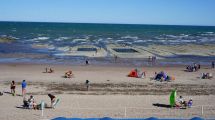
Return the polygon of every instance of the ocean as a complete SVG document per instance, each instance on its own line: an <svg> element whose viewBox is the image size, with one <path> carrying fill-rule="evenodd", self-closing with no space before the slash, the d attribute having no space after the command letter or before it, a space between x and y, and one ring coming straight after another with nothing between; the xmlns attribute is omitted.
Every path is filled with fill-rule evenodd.
<svg viewBox="0 0 215 120"><path fill-rule="evenodd" d="M215 26L188 26L166 25L147 25L125 24L101 24L79 23L59 23L37 22L0 22L0 54L2 54L0 57L0 62L10 59L13 61L12 57L4 57L3 53L4 54L18 54L41 54L49 58L58 59L65 59L69 56L56 56L60 53L67 52L70 50L65 48L81 45L93 45L102 48L107 49L107 44L116 44L130 46L142 46L146 47L150 45L178 45L195 44L199 45L206 44L215 44ZM83 56L73 56L72 59L78 59L83 60L86 58ZM33 47L35 45L45 45L41 48ZM36 57L42 59L44 57ZM208 59L215 58L213 57ZM22 57L23 59L26 57Z"/></svg>

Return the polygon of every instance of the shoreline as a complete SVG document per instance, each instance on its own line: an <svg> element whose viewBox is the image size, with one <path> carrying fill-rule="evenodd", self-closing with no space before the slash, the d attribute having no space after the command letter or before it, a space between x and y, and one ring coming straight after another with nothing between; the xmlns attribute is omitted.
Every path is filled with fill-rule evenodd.
<svg viewBox="0 0 215 120"><path fill-rule="evenodd" d="M41 64L60 65L71 65L78 66L85 65L85 60L88 60L90 65L99 66L117 66L121 67L124 66L131 67L129 66L134 66L138 67L139 66L143 67L164 66L185 66L190 65L194 63L197 63L206 66L211 65L211 63L215 58L215 56L206 57L192 56L183 56L167 57L164 59L158 59L154 61L156 62L149 61L148 58L117 58L117 60L116 61L114 57L101 57L93 58L81 56L76 56L64 58L64 57L57 58L51 57L39 58L35 58L33 54L31 57L13 57L15 56L7 57L1 57L0 60L0 64ZM5 55L0 55L0 56L4 56Z"/></svg>

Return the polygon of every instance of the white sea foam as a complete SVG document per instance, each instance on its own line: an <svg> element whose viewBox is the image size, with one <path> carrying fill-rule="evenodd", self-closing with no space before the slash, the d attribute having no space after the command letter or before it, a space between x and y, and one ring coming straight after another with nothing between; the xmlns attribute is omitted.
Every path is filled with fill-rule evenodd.
<svg viewBox="0 0 215 120"><path fill-rule="evenodd" d="M68 46L64 46L66 47L58 47L57 50L68 52L66 51L70 51L70 47Z"/></svg>
<svg viewBox="0 0 215 120"><path fill-rule="evenodd" d="M84 41L82 42L78 43L81 44L85 44L89 42Z"/></svg>
<svg viewBox="0 0 215 120"><path fill-rule="evenodd" d="M45 40L48 40L50 38L48 37L39 37L35 38L27 40L28 41L32 41L37 42Z"/></svg>
<svg viewBox="0 0 215 120"><path fill-rule="evenodd" d="M55 41L61 41L66 40L71 38L67 37L58 37L60 38L56 38Z"/></svg>
<svg viewBox="0 0 215 120"><path fill-rule="evenodd" d="M171 38L177 38L179 36L171 35L166 35L166 37Z"/></svg>
<svg viewBox="0 0 215 120"><path fill-rule="evenodd" d="M48 37L39 37L36 39L41 40L48 40L50 38Z"/></svg>
<svg viewBox="0 0 215 120"><path fill-rule="evenodd" d="M107 40L112 40L113 38L108 37Z"/></svg>
<svg viewBox="0 0 215 120"><path fill-rule="evenodd" d="M208 34L213 34L215 32L204 32Z"/></svg>
<svg viewBox="0 0 215 120"><path fill-rule="evenodd" d="M116 42L124 42L126 40L116 40Z"/></svg>
<svg viewBox="0 0 215 120"><path fill-rule="evenodd" d="M73 42L79 42L88 41L86 39L73 39Z"/></svg>
<svg viewBox="0 0 215 120"><path fill-rule="evenodd" d="M152 42L154 40L149 40L151 39L147 40L144 41L148 42Z"/></svg>
<svg viewBox="0 0 215 120"><path fill-rule="evenodd" d="M138 38L138 36L130 36L129 35L121 37L121 39L132 39L137 40Z"/></svg>
<svg viewBox="0 0 215 120"><path fill-rule="evenodd" d="M146 41L143 40L138 40L134 41L134 43L141 43Z"/></svg>
<svg viewBox="0 0 215 120"><path fill-rule="evenodd" d="M187 43L196 42L196 40L180 40L181 43Z"/></svg>

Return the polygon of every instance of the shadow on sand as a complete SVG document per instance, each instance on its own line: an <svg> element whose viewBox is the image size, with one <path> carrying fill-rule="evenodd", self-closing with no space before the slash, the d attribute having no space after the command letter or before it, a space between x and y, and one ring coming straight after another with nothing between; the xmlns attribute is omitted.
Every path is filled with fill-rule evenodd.
<svg viewBox="0 0 215 120"><path fill-rule="evenodd" d="M7 91L4 91L4 93L9 94L13 95L12 94L12 93ZM18 94L14 95L17 96L23 97L21 96L23 95Z"/></svg>
<svg viewBox="0 0 215 120"><path fill-rule="evenodd" d="M155 103L152 105L158 107L171 108L171 106L166 104Z"/></svg>

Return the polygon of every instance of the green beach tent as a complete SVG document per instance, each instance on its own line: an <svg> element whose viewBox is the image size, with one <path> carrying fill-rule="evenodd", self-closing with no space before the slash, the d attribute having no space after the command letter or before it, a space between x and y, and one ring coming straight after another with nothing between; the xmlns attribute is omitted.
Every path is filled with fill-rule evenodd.
<svg viewBox="0 0 215 120"><path fill-rule="evenodd" d="M176 90L173 90L170 95L170 105L172 108L175 104L176 98Z"/></svg>

